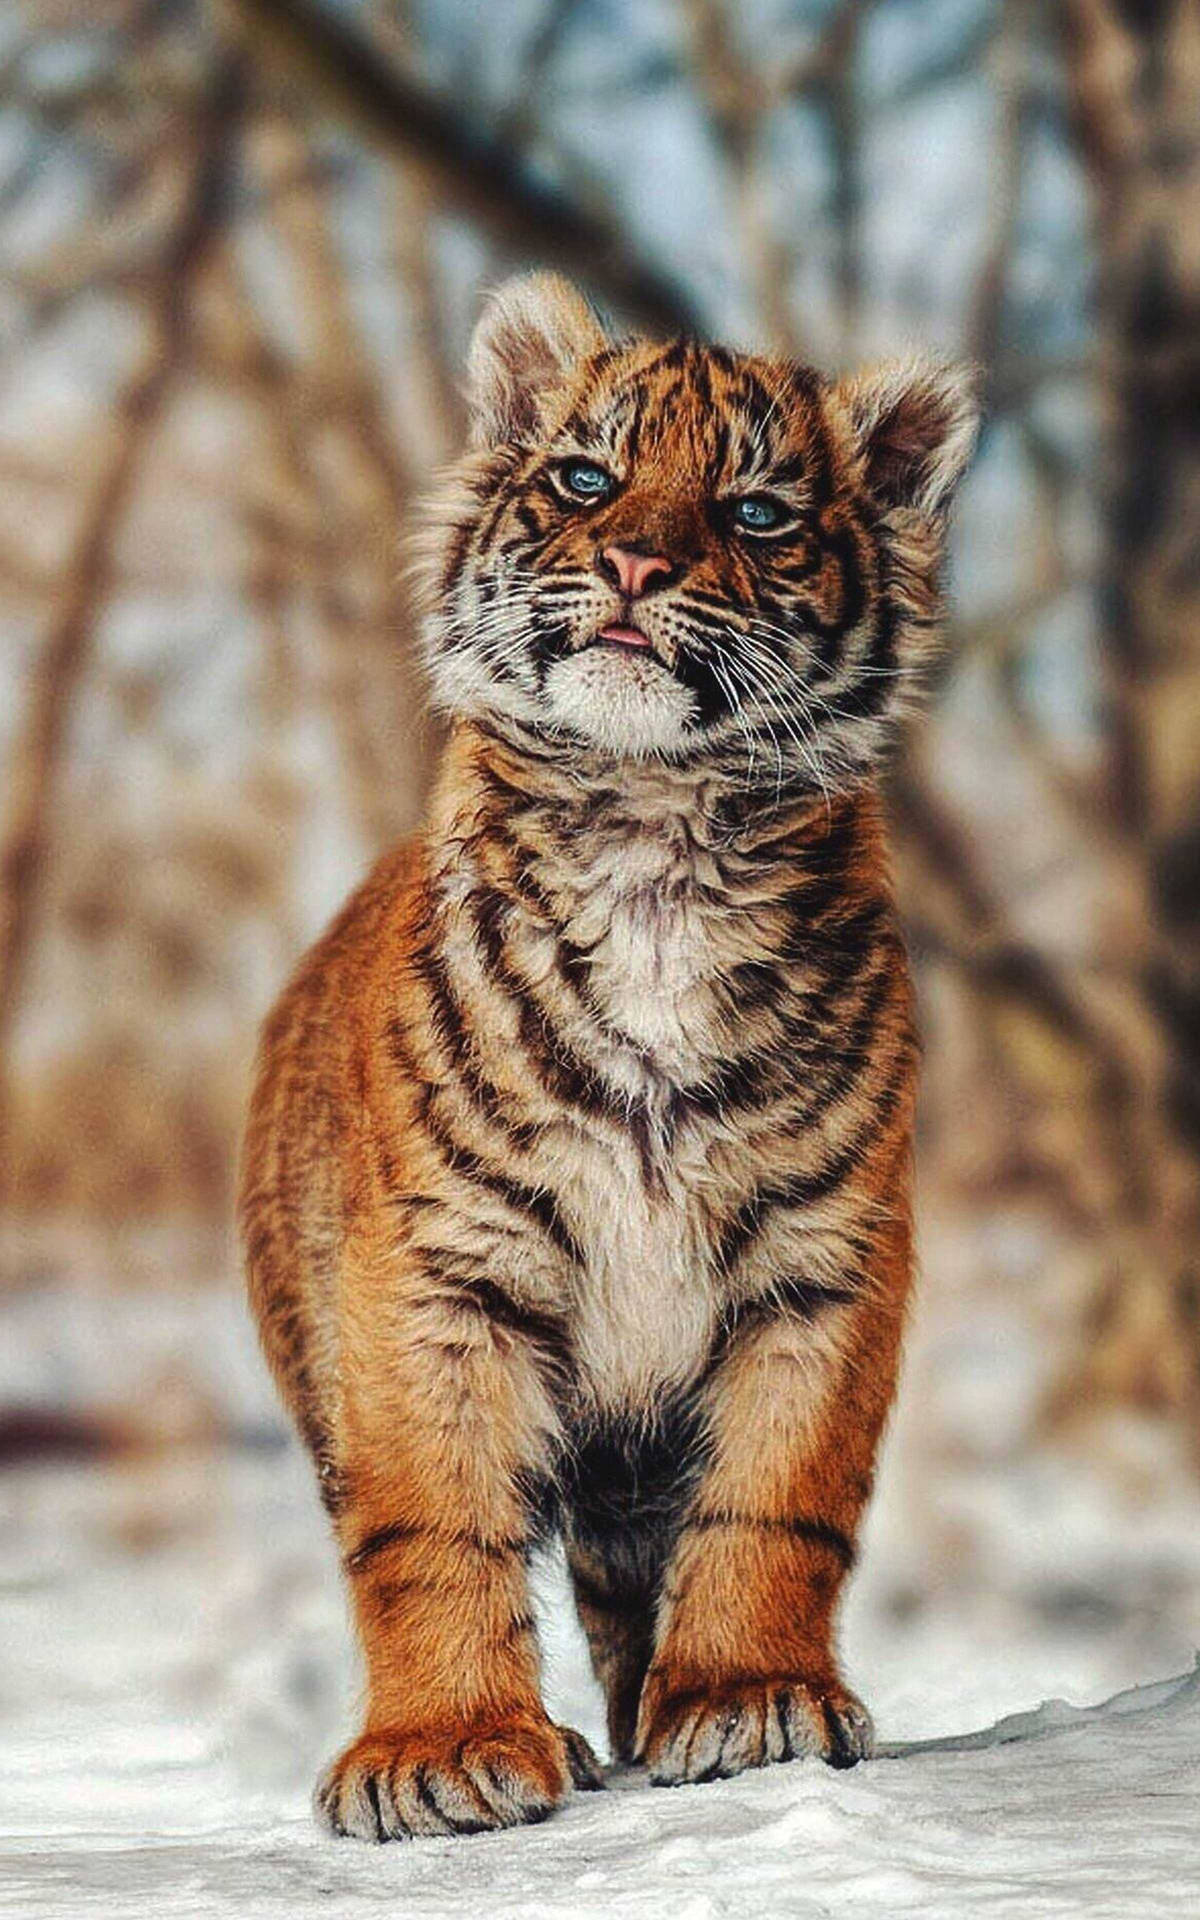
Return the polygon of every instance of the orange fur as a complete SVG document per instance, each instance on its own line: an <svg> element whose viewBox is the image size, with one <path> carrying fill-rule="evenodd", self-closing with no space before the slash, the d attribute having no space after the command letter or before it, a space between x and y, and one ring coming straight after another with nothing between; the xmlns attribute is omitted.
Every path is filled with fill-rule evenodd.
<svg viewBox="0 0 1200 1920"><path fill-rule="evenodd" d="M811 1750L846 1765L868 1750L870 1723L837 1674L833 1620L894 1385L910 1271L909 1165L915 1061L907 971L891 905L874 759L935 615L942 504L966 445L960 387L932 373L835 389L809 373L696 348L606 347L576 295L540 280L501 298L472 353L477 448L442 491L424 556L433 693L454 719L424 832L379 866L305 962L266 1027L247 1137L242 1202L251 1296L280 1389L314 1456L352 1593L368 1673L365 1730L325 1775L318 1801L331 1826L367 1836L471 1830L537 1817L598 1772L581 1736L551 1724L541 1700L526 1560L545 1530L561 1526L617 1752L643 1758L660 1781L705 1777ZM671 574L633 608L652 644L634 659L593 657L615 590L596 554L610 540L668 556ZM776 473L788 529L770 552L738 537L723 503L722 460L759 494ZM620 475L604 504L579 511L545 480L547 451L584 442ZM779 652L773 705L756 682L754 608L798 653ZM815 704L781 741L778 701L806 675ZM711 664L727 644L747 687L739 718Z"/></svg>

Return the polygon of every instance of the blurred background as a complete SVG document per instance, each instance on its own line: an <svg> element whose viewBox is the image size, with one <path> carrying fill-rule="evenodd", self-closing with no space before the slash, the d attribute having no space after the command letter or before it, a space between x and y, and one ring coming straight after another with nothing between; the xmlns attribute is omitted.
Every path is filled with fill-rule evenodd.
<svg viewBox="0 0 1200 1920"><path fill-rule="evenodd" d="M903 1391L846 1631L850 1660L888 1732L933 1732L1061 1692L1083 1699L1184 1666L1200 1637L1200 473L1198 450L1200 8L1181 0L387 0L14 0L0 18L0 1166L0 1579L18 1611L21 1670L0 1677L0 1704L30 1729L49 1692L71 1698L93 1743L158 1726L180 1712L215 1768L243 1752L307 1776L346 1673L333 1553L248 1330L230 1218L237 1141L257 1025L290 966L382 847L417 819L437 735L422 715L401 549L421 488L461 435L459 368L482 288L532 262L564 268L618 320L769 346L836 369L920 345L981 364L988 422L954 522L950 644L927 718L903 744L889 787L927 1051L918 1153L923 1274ZM551 1662L578 1683L578 1649L565 1638Z"/></svg>

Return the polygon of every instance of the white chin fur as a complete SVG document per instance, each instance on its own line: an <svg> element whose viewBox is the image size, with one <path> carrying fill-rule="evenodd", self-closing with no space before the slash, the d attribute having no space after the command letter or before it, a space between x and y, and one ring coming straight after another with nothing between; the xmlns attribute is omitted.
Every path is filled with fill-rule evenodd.
<svg viewBox="0 0 1200 1920"><path fill-rule="evenodd" d="M685 742L687 724L695 712L694 694L651 658L598 646L553 663L544 682L544 700L555 725L569 729L601 749L616 754L639 756L677 752Z"/></svg>

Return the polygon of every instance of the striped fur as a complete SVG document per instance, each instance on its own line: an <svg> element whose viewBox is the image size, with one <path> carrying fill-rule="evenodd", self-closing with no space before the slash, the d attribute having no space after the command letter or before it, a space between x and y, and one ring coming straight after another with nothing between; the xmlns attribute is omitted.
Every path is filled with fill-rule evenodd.
<svg viewBox="0 0 1200 1920"><path fill-rule="evenodd" d="M432 693L452 724L425 831L378 866L301 968L266 1026L248 1133L241 1204L252 1299L279 1386L313 1455L342 1551L368 1668L366 1726L318 1789L329 1824L366 1837L473 1830L536 1818L598 1773L584 1741L545 1715L525 1569L535 1543L561 1528L617 1755L642 1759L659 1782L711 1777L808 1751L848 1765L868 1750L869 1719L838 1677L831 1632L895 1378L910 1271L910 1157L915 1059L908 974L892 907L875 770L887 733L931 644L946 499L969 448L969 407L958 375L916 368L834 386L810 371L688 344L610 346L571 290L540 276L505 291L482 322L470 360L476 442L433 505L422 558ZM600 626L630 614L596 556L609 542L667 556L672 570L632 608L653 649L634 655L587 644ZM586 508L563 498L553 462L578 452L614 475L612 498ZM770 540L733 529L728 501L751 492L784 502L787 530Z"/></svg>

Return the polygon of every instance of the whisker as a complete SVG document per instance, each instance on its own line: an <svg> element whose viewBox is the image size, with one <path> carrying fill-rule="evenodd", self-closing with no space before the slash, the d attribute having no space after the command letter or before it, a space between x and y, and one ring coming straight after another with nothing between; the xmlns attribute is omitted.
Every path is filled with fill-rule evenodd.
<svg viewBox="0 0 1200 1920"><path fill-rule="evenodd" d="M815 726L813 730L813 749L811 753L805 739L796 729L792 715L774 689L752 673L749 663L742 661L742 684L767 702L811 770L821 790L828 814L831 810L831 798L823 764L820 759ZM802 724L807 715L799 715Z"/></svg>
<svg viewBox="0 0 1200 1920"><path fill-rule="evenodd" d="M746 741L747 751L746 786L752 787L755 756L755 746L754 737L745 715L743 704L727 668L730 664L720 648L714 645L711 663L714 674L726 695Z"/></svg>

